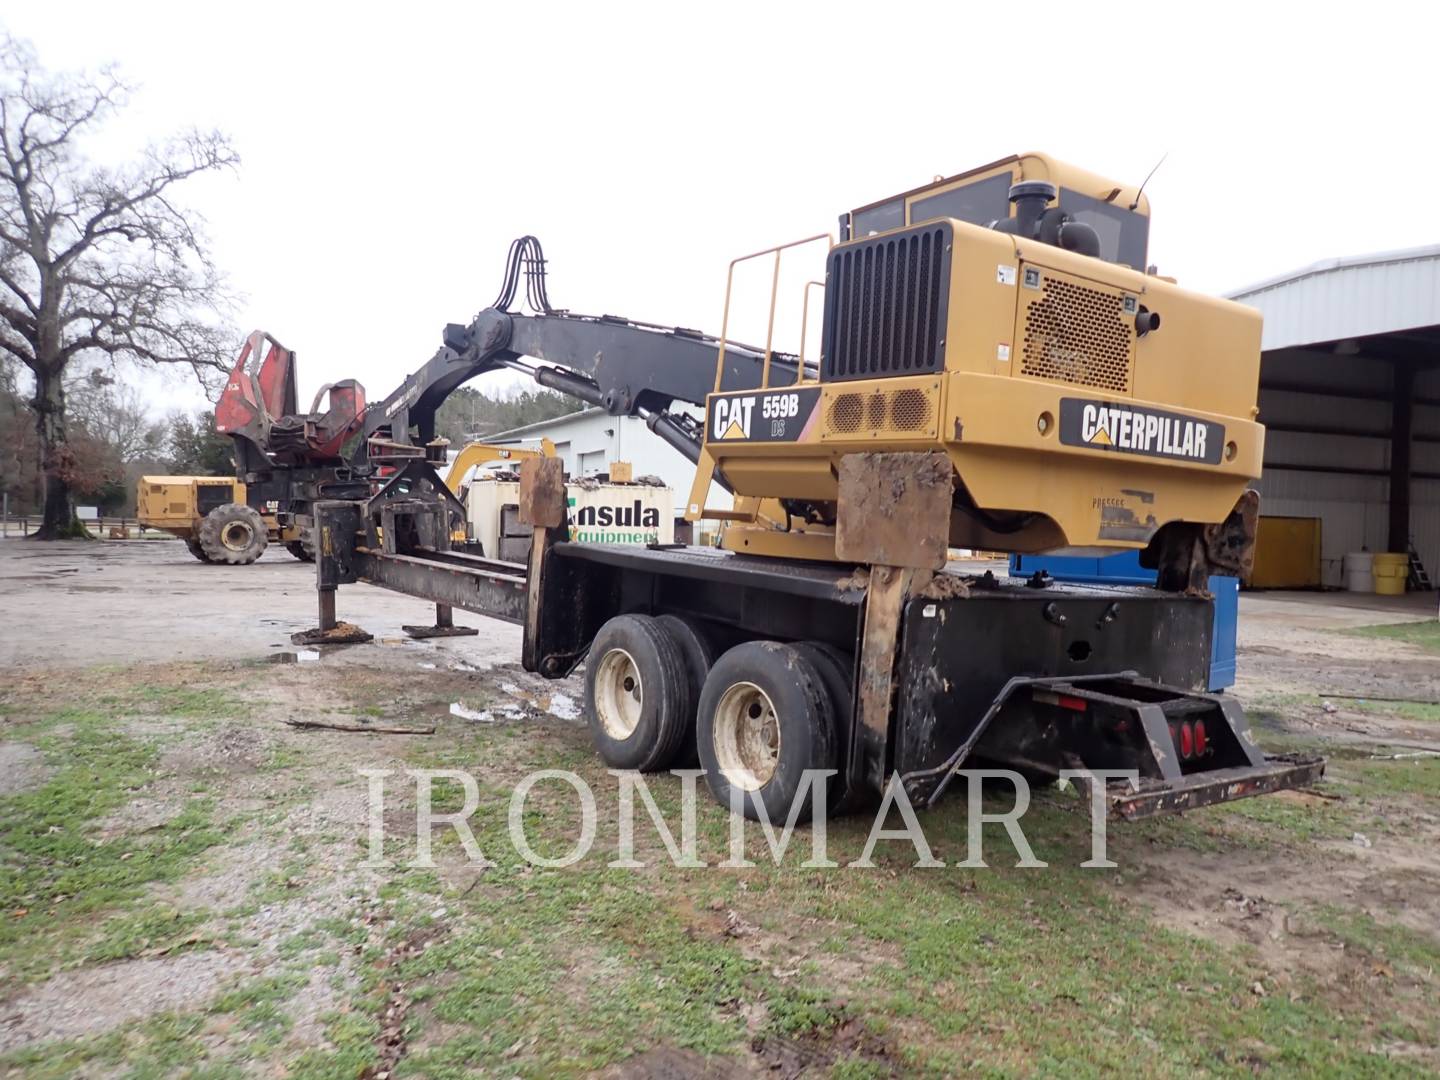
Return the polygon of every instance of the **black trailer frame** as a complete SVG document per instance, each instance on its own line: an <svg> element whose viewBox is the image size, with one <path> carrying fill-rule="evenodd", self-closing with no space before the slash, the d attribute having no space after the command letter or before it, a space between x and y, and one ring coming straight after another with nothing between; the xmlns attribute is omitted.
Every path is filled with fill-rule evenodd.
<svg viewBox="0 0 1440 1080"><path fill-rule="evenodd" d="M547 513L522 486L522 514L534 529L528 565L497 561L450 542L461 509L426 462L415 460L369 499L317 503L319 627L302 638L309 643L342 640L355 629L336 621L335 593L340 585L361 581L436 603L436 627L406 629L418 634L454 632L451 611L457 608L524 625L523 667L548 678L566 677L580 665L600 628L617 614L676 615L698 624L720 651L750 639L820 642L851 660L852 710L838 719L844 799L873 797L897 774L913 802L934 805L958 769L976 760L1016 769L1033 781L1052 781L1063 771L1132 771L1136 783L1107 783L1105 803L1112 816L1133 819L1313 783L1324 774L1321 757L1266 757L1258 748L1237 701L1203 692L1211 622L1209 599L1138 587L1062 584L1040 577L1024 581L948 571L906 583L889 608L886 569L757 557L711 548L571 543L563 502ZM1203 753L1182 753L1181 728L1205 731Z"/></svg>

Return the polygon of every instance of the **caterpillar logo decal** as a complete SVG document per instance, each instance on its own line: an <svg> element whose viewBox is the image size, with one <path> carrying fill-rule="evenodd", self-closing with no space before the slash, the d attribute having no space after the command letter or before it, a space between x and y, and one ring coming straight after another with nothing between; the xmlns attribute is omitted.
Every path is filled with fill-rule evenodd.
<svg viewBox="0 0 1440 1080"><path fill-rule="evenodd" d="M1207 420L1178 413L1110 402L1075 398L1061 398L1059 437L1062 444L1100 450L1212 464L1220 463L1225 440L1225 426Z"/></svg>
<svg viewBox="0 0 1440 1080"><path fill-rule="evenodd" d="M710 441L796 441L804 437L812 422L820 391L818 385L790 389L761 391L711 396L708 403L707 436Z"/></svg>

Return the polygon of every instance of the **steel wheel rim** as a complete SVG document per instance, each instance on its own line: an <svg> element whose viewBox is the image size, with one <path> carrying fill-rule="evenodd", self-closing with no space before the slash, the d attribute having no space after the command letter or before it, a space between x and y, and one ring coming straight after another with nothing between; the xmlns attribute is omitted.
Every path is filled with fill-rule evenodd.
<svg viewBox="0 0 1440 1080"><path fill-rule="evenodd" d="M242 551L248 546L252 537L250 527L243 522L236 521L226 524L221 531L221 541L225 547L233 551Z"/></svg>
<svg viewBox="0 0 1440 1080"><path fill-rule="evenodd" d="M643 681L633 657L626 650L617 648L609 650L600 661L596 674L593 697L597 715L606 734L618 740L628 739L634 732L640 720L644 697Z"/></svg>
<svg viewBox="0 0 1440 1080"><path fill-rule="evenodd" d="M747 791L757 791L770 781L778 765L781 743L778 714L769 696L756 684L742 680L727 688L717 705L714 718L712 739L718 769L731 785Z"/></svg>

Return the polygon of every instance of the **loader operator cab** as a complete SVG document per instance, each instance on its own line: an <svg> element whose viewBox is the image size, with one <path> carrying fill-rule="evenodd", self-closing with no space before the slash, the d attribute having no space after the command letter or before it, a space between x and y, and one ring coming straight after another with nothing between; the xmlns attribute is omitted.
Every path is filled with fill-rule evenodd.
<svg viewBox="0 0 1440 1080"><path fill-rule="evenodd" d="M1055 189L1053 200L1061 213L1093 230L1099 242L1098 258L1143 272L1146 267L1149 203L1135 188L1123 187L1040 154L1031 153L1004 159L854 210L840 217L841 240L857 239L930 220L948 218L988 227L1013 218L1012 186L1032 182L1048 183Z"/></svg>

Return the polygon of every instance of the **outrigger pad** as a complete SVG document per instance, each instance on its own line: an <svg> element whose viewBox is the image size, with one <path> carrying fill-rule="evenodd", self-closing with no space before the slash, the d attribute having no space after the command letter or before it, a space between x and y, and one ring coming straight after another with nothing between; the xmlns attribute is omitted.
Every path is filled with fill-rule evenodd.
<svg viewBox="0 0 1440 1080"><path fill-rule="evenodd" d="M306 646L317 645L336 645L366 643L373 640L373 635L353 624L341 621L334 627L327 630L316 628L291 634L291 644Z"/></svg>
<svg viewBox="0 0 1440 1080"><path fill-rule="evenodd" d="M843 561L940 571L946 564L953 490L953 467L946 453L937 452L872 452L843 455L838 470L838 508L836 526L836 553Z"/></svg>
<svg viewBox="0 0 1440 1080"><path fill-rule="evenodd" d="M562 459L557 457L547 458L528 459L521 463L518 512L520 521L533 527L557 528L566 522L566 493Z"/></svg>
<svg viewBox="0 0 1440 1080"><path fill-rule="evenodd" d="M401 629L410 637L414 639L424 639L440 637L473 636L478 634L478 628L459 626L440 626L402 625Z"/></svg>

